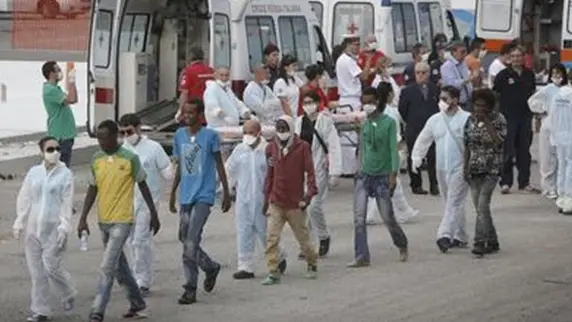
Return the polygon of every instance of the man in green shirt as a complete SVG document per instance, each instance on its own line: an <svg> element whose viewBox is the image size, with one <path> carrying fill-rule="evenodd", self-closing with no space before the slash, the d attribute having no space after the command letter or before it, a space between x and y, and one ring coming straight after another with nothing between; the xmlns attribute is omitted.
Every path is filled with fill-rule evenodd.
<svg viewBox="0 0 572 322"><path fill-rule="evenodd" d="M58 139L61 150L60 160L65 163L68 168L70 166L73 146L77 132L75 119L69 104L75 104L78 100L74 72L71 72L68 76L66 87L68 93L66 94L58 84L63 78L63 74L61 69L55 61L47 61L42 67L42 73L46 80L43 86L43 103L48 116L47 125L47 135Z"/></svg>
<svg viewBox="0 0 572 322"><path fill-rule="evenodd" d="M396 135L396 121L390 116L383 113L387 102L387 94L382 92L379 98L375 88L370 87L363 90L362 95L362 106L367 115L366 121L360 127L360 146L358 150L358 161L359 167L355 177L354 214L354 223L355 227L354 238L354 261L347 265L354 268L369 266L370 256L367 238L366 215L369 198L375 198L381 216L392 237L394 245L399 249L400 261L405 262L408 256L408 241L404 232L396 220L391 200L396 184L396 179L399 169L399 160Z"/></svg>

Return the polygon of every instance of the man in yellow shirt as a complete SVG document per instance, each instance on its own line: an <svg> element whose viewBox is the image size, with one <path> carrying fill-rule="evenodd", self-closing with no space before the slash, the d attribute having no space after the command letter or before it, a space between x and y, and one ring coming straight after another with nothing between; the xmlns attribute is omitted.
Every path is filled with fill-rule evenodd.
<svg viewBox="0 0 572 322"><path fill-rule="evenodd" d="M143 317L146 304L129 267L123 248L131 232L134 219L134 207L133 200L135 185L137 183L146 204L150 211L150 229L156 234L160 227L160 223L150 190L145 180L146 176L137 155L118 144L118 126L113 120L107 120L98 125L97 138L101 150L95 153L91 165L89 186L85 199L82 214L78 226L78 233L80 237L85 230L89 235L89 228L87 222L87 216L93 204L97 201L98 220L105 247L101 273L96 294L90 315L90 322L99 322L103 321L106 306L110 298L114 278L127 289L130 308L123 318L134 318Z"/></svg>

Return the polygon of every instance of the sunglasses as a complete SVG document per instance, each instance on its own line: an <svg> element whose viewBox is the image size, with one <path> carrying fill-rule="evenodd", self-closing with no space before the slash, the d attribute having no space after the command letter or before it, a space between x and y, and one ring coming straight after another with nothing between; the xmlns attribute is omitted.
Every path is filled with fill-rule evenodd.
<svg viewBox="0 0 572 322"><path fill-rule="evenodd" d="M120 134L124 136L129 136L134 134L134 131L130 129L128 130L124 130L120 131Z"/></svg>
<svg viewBox="0 0 572 322"><path fill-rule="evenodd" d="M55 147L47 147L45 150L45 152L50 153L52 153L56 151L60 152L59 151L61 150L59 146Z"/></svg>

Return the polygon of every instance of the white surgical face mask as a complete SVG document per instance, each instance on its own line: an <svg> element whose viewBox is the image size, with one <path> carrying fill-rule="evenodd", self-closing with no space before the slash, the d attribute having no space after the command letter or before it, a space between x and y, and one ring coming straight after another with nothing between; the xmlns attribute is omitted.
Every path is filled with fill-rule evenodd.
<svg viewBox="0 0 572 322"><path fill-rule="evenodd" d="M119 145L122 145L124 142L124 138L122 137L118 137L117 141Z"/></svg>
<svg viewBox="0 0 572 322"><path fill-rule="evenodd" d="M286 132L282 133L283 132L277 132L276 134L279 140L281 141L285 141L289 139L291 135L291 133L290 132Z"/></svg>
<svg viewBox="0 0 572 322"><path fill-rule="evenodd" d="M304 103L303 108L306 114L310 115L314 114L317 110L317 104L312 103L310 104L305 104Z"/></svg>
<svg viewBox="0 0 572 322"><path fill-rule="evenodd" d="M250 146L254 145L254 144L258 138L258 137L252 135L246 134L243 137L243 143L244 143Z"/></svg>
<svg viewBox="0 0 572 322"><path fill-rule="evenodd" d="M136 144L139 139L139 135L137 134L132 134L132 135L125 137L125 141L129 144L133 146Z"/></svg>
<svg viewBox="0 0 572 322"><path fill-rule="evenodd" d="M219 80L220 81L217 81L218 84L225 89L227 89L228 85L229 87L229 83L227 80L227 82Z"/></svg>
<svg viewBox="0 0 572 322"><path fill-rule="evenodd" d="M260 83L263 83L261 84L267 86L269 84L269 80L265 80L267 79L264 80Z"/></svg>
<svg viewBox="0 0 572 322"><path fill-rule="evenodd" d="M364 106L363 104L363 109L368 115L376 111L377 110L377 106L373 104L365 104Z"/></svg>
<svg viewBox="0 0 572 322"><path fill-rule="evenodd" d="M561 77L557 77L553 76L550 81L556 85L561 85L563 79Z"/></svg>
<svg viewBox="0 0 572 322"><path fill-rule="evenodd" d="M60 71L57 76L57 80L59 81L63 80L64 76L63 77L63 72Z"/></svg>
<svg viewBox="0 0 572 322"><path fill-rule="evenodd" d="M446 51L444 55L445 60L450 60L448 59L454 58L450 52L448 51Z"/></svg>
<svg viewBox="0 0 572 322"><path fill-rule="evenodd" d="M486 56L487 52L486 50L481 50L479 53L479 58L482 59Z"/></svg>
<svg viewBox="0 0 572 322"><path fill-rule="evenodd" d="M378 45L377 42L371 42L370 44L369 42L368 48L371 50L376 50L378 49Z"/></svg>
<svg viewBox="0 0 572 322"><path fill-rule="evenodd" d="M44 153L44 157L45 161L49 164L56 164L60 159L60 152L56 151L50 153L46 152Z"/></svg>
<svg viewBox="0 0 572 322"><path fill-rule="evenodd" d="M422 55L422 61L427 62L428 62L428 61L430 54L431 53L426 53Z"/></svg>
<svg viewBox="0 0 572 322"><path fill-rule="evenodd" d="M288 70L287 72L288 76L293 77L296 75L296 71L292 70Z"/></svg>
<svg viewBox="0 0 572 322"><path fill-rule="evenodd" d="M438 104L438 106L440 110L440 111L445 112L450 108L449 104L442 100L440 100Z"/></svg>

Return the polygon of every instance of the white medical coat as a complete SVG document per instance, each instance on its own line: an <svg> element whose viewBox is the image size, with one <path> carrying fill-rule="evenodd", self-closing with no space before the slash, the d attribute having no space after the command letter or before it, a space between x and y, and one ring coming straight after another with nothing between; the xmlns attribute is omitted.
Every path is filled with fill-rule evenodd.
<svg viewBox="0 0 572 322"><path fill-rule="evenodd" d="M243 96L244 104L255 113L262 124L267 125L274 125L275 121L282 115L284 114L281 102L275 95L273 91L266 85L260 84L252 80L245 89Z"/></svg>
<svg viewBox="0 0 572 322"><path fill-rule="evenodd" d="M206 120L209 127L234 126L238 126L240 122L240 117L245 117L246 112L250 112L249 111L245 104L237 98L230 87L224 88L215 81L207 81L204 95L205 113ZM220 110L224 113L220 116L217 115Z"/></svg>
<svg viewBox="0 0 572 322"><path fill-rule="evenodd" d="M73 176L72 172L61 162L48 172L44 163L32 167L28 172L25 178L17 198L17 218L14 224L14 229L23 229L27 220L27 235L33 234L40 242L55 241L54 235L58 233L67 233L71 232L71 218L72 214L74 189Z"/></svg>
<svg viewBox="0 0 572 322"><path fill-rule="evenodd" d="M436 149L436 170L451 172L462 170L464 163L464 146L463 142L464 132L464 128L470 113L460 109L453 115L448 115L442 112L432 115L427 121L416 141L411 155L412 159L423 159L434 141ZM452 133L446 128L448 123Z"/></svg>

